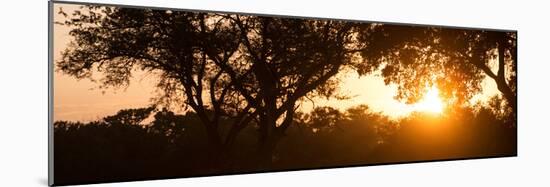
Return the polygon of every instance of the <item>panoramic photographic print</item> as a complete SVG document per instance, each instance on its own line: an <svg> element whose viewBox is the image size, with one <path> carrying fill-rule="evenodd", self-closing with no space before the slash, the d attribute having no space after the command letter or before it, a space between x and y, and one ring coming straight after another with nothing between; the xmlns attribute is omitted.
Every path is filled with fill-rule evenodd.
<svg viewBox="0 0 550 187"><path fill-rule="evenodd" d="M296 170L513 156L517 156L517 31L311 18L155 8L55 2L51 6L51 87L52 91L51 122L53 185L79 184Z"/></svg>

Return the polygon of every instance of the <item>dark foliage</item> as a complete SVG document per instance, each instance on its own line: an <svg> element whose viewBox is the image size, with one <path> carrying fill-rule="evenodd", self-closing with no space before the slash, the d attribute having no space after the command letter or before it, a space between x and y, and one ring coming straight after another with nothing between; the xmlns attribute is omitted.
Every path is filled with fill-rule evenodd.
<svg viewBox="0 0 550 187"><path fill-rule="evenodd" d="M438 27L409 26L377 24L363 30L358 40L368 46L361 51L366 63L360 64L359 73L365 74L380 70L386 84L396 84L398 88L397 98L412 103L421 99L427 88L435 84L448 100L453 100L455 104L465 104L472 96L482 91L481 82L486 78L494 82L497 86L508 106L516 113L517 107L517 33L476 29L458 29Z"/></svg>
<svg viewBox="0 0 550 187"><path fill-rule="evenodd" d="M122 110L115 116L131 111L140 111L153 114L154 120L147 124L123 123L114 119L118 119L128 122L125 118L106 117L104 120L85 123L60 121L55 122L55 158L56 184L62 184L147 179L250 172L257 171L299 169L399 162L421 161L443 159L502 156L511 156L516 154L516 127L486 107L466 108L455 111L453 116L432 116L428 114L418 113L399 120L393 120L381 114L370 111L366 105L360 105L343 112L329 107L317 108L310 113L298 113L294 119L295 125L290 127L271 158L272 164L268 167L259 167L255 161L257 143L256 138L258 129L257 125L245 128L235 142L236 146L223 158L223 162L212 162L218 158L217 151L208 146L206 132L198 116L193 111L181 116L165 109L151 112L149 108Z"/></svg>
<svg viewBox="0 0 550 187"><path fill-rule="evenodd" d="M156 98L157 104L161 104L193 110L197 115L205 127L211 147L218 147L221 156L230 150L239 132L254 121L259 123L258 143L258 152L264 155L264 164L269 165L268 160L279 141L291 123L299 101L308 96L320 96L327 97L336 96L337 82L333 77L342 69L354 67L360 47L355 36L359 29L360 23L328 20L294 19L244 15L190 12L96 6L84 6L69 15L60 11L67 19L58 23L70 27L71 44L62 54L62 59L55 63L58 71L78 79L97 79L100 88L116 88L128 86L134 70L140 70L155 76L160 97ZM233 120L229 130L222 128L221 121ZM277 119L285 118L278 124Z"/></svg>

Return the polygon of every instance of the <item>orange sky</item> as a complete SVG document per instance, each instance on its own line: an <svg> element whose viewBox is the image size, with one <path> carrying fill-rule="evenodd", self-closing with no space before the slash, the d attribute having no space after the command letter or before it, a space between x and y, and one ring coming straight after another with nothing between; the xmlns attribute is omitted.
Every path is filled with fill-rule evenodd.
<svg viewBox="0 0 550 187"><path fill-rule="evenodd" d="M88 121L101 119L102 117L116 113L119 109L130 108L143 107L148 105L153 94L155 82L150 79L144 78L138 72L131 80L130 86L126 90L122 89L118 90L105 90L105 93L98 89L92 89L97 88L97 84L85 79L80 81L58 72L54 72L54 120ZM342 109L361 104L366 104L375 111L379 111L392 117L399 117L407 114L414 110L413 105L408 105L394 99L396 87L391 85L389 86L385 85L382 78L377 74L360 77L355 72L342 72L336 76L340 76L343 83L340 88L341 92L350 96L356 96L348 100L335 100L317 99L314 106L330 106ZM66 26L58 25L54 25L54 61L60 60L61 52L66 48L71 39L68 34L69 30ZM473 100L478 100L499 93L494 82L487 79L482 83L483 93L475 96ZM64 12L70 13L79 6L72 5L66 5L54 4L54 21L62 21L63 17L57 14L59 7L63 7ZM311 110L312 106L311 102L302 103L302 110L307 111Z"/></svg>

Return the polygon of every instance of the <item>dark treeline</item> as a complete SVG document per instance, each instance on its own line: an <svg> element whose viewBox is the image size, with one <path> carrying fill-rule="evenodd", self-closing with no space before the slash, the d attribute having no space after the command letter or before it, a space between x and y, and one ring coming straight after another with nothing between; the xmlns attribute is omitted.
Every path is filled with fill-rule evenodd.
<svg viewBox="0 0 550 187"><path fill-rule="evenodd" d="M55 172L59 184L145 179L264 171L344 166L449 159L516 155L516 128L512 120L488 106L479 105L474 107L452 109L452 115L437 116L424 113L415 113L395 121L380 113L374 112L365 105L360 105L342 112L330 107L318 107L308 113L297 113L294 118L294 125L290 127L272 156L272 164L268 167L258 167L256 160L258 124L244 128L227 155L221 156L208 145L207 134L196 113L190 111L183 116L164 109L158 111L155 107L121 110L115 115L106 117L101 120L86 123L61 121L55 122ZM223 122L222 128L229 129L229 122ZM148 123L142 122L150 116L154 119Z"/></svg>

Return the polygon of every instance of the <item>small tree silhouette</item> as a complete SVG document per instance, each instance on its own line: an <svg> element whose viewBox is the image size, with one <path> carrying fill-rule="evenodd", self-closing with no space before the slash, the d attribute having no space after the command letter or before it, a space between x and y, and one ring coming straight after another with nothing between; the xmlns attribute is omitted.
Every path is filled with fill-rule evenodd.
<svg viewBox="0 0 550 187"><path fill-rule="evenodd" d="M151 106L146 108L128 109L125 109L118 111L115 115L111 116L104 117L103 119L107 124L112 125L140 125L140 123L150 116L151 113L155 110L155 106Z"/></svg>

